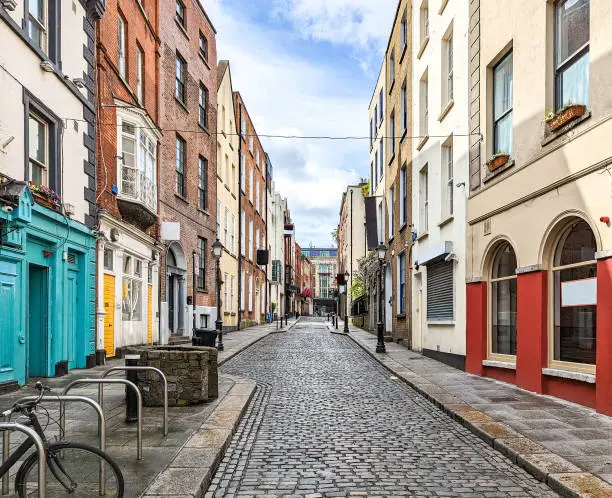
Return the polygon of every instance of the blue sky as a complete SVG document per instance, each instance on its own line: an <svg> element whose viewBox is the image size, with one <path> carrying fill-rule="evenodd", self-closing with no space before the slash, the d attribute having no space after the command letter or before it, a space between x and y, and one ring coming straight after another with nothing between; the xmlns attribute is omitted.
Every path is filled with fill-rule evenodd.
<svg viewBox="0 0 612 498"><path fill-rule="evenodd" d="M377 77L396 7L396 0L201 0L217 31L217 58L230 60L234 90L240 91L259 134L368 136L368 105ZM275 187L287 198L296 229L297 240L303 246L329 246L332 240L330 233L338 224L341 195L348 183L355 183L369 174L368 140L354 141L295 140L262 138L263 146L273 162Z"/></svg>

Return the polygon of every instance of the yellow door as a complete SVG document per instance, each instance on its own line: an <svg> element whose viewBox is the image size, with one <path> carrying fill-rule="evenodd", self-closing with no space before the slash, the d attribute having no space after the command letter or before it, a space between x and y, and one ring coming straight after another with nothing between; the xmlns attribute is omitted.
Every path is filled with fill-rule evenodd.
<svg viewBox="0 0 612 498"><path fill-rule="evenodd" d="M104 277L104 309L106 313L104 320L104 347L106 351L106 357L115 357L114 336L114 319L115 297L115 277L111 275L105 274Z"/></svg>
<svg viewBox="0 0 612 498"><path fill-rule="evenodd" d="M148 344L152 344L153 342L152 326L153 322L152 311L152 285L148 285L148 292L147 307L148 311L147 322L147 340Z"/></svg>

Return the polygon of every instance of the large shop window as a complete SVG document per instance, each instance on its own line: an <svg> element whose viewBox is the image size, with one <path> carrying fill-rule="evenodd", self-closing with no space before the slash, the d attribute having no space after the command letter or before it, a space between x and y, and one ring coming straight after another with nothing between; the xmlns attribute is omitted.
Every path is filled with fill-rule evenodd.
<svg viewBox="0 0 612 498"><path fill-rule="evenodd" d="M508 243L504 243L497 251L493 261L491 277L491 321L490 352L494 355L500 355L515 356L517 348L517 331L516 327L517 309L517 278L516 271L517 263L514 251Z"/></svg>
<svg viewBox="0 0 612 498"><path fill-rule="evenodd" d="M142 261L129 255L125 255L123 261L122 301L122 319L125 321L140 321L142 316Z"/></svg>
<svg viewBox="0 0 612 498"><path fill-rule="evenodd" d="M554 361L593 365L596 361L596 306L597 268L595 259L596 243L594 235L587 223L581 220L574 223L562 234L555 251L552 270L553 290L553 327L551 340Z"/></svg>
<svg viewBox="0 0 612 498"><path fill-rule="evenodd" d="M427 320L432 322L449 321L454 321L454 268L453 261L435 263L427 266Z"/></svg>

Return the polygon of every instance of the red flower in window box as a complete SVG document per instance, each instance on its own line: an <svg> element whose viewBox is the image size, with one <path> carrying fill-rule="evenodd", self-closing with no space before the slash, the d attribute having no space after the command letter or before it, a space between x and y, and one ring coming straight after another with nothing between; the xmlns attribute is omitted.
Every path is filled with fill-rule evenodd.
<svg viewBox="0 0 612 498"><path fill-rule="evenodd" d="M61 205L62 201L60 196L56 192L50 188L44 185L36 185L30 180L29 185L30 191L36 203L45 207L52 209L54 209Z"/></svg>

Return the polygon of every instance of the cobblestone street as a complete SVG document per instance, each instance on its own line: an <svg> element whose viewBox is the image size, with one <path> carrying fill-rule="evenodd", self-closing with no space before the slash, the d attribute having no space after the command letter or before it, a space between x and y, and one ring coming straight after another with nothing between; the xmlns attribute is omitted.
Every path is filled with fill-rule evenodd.
<svg viewBox="0 0 612 498"><path fill-rule="evenodd" d="M252 378L258 382L257 392L208 490L207 496L445 496L482 496L486 497L521 496L556 496L550 489L527 474L393 376L346 337L328 333L325 323L302 319L290 332L269 336L226 363L222 372Z"/></svg>

